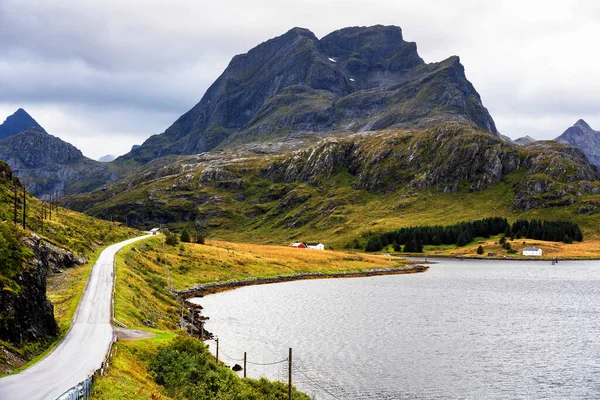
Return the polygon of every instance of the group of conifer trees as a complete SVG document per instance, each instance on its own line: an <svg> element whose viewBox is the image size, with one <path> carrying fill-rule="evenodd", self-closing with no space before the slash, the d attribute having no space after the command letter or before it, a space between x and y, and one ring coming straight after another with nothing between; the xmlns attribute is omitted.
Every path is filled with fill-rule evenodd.
<svg viewBox="0 0 600 400"><path fill-rule="evenodd" d="M407 227L385 233L372 235L368 238L365 248L367 252L379 251L392 244L395 251L412 252L422 252L425 245L452 245L463 246L469 243L476 237L488 238L488 237L501 234L512 239L526 238L540 240L570 243L583 240L583 235L578 225L571 222L559 221L517 220L511 226L505 218L492 217L468 222L463 222L448 226L427 226Z"/></svg>

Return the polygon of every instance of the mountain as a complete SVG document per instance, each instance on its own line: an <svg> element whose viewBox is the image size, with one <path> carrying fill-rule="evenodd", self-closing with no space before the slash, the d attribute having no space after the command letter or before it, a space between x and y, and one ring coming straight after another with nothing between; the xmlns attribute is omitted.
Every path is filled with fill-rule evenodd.
<svg viewBox="0 0 600 400"><path fill-rule="evenodd" d="M569 144L582 150L586 155L590 162L600 167L600 132L593 130L583 119L579 119L573 126L569 128L561 135L555 139L557 142Z"/></svg>
<svg viewBox="0 0 600 400"><path fill-rule="evenodd" d="M141 147L141 145L134 144L131 149L130 151L133 151Z"/></svg>
<svg viewBox="0 0 600 400"><path fill-rule="evenodd" d="M104 156L103 156L98 159L97 161L100 162L110 162L116 159L116 156L109 154Z"/></svg>
<svg viewBox="0 0 600 400"><path fill-rule="evenodd" d="M15 176L22 180L30 193L39 198L48 199L91 190L115 178L113 173L108 165L86 158L77 148L66 142L39 129L29 129L0 141L0 160L4 160L13 170Z"/></svg>
<svg viewBox="0 0 600 400"><path fill-rule="evenodd" d="M16 134L31 128L36 128L42 132L46 132L23 108L19 108L15 113L8 117L6 119L3 124L0 125L0 140L5 138Z"/></svg>
<svg viewBox="0 0 600 400"><path fill-rule="evenodd" d="M458 57L454 56L440 62L427 64L418 55L415 43L404 41L401 28L393 26L343 28L319 39L309 30L295 27L283 35L262 43L244 54L235 56L221 76L212 84L198 104L172 124L164 133L150 137L141 147L123 156L122 160L134 159L141 164L168 154L196 154L237 144L281 137L297 132L367 131L394 128L423 128L447 121L466 121L494 135L498 134L493 119L483 105L479 95L467 78Z"/></svg>
<svg viewBox="0 0 600 400"><path fill-rule="evenodd" d="M528 145L537 141L537 139L527 135L527 136L519 138L515 140L514 139L514 143L520 146L524 146Z"/></svg>

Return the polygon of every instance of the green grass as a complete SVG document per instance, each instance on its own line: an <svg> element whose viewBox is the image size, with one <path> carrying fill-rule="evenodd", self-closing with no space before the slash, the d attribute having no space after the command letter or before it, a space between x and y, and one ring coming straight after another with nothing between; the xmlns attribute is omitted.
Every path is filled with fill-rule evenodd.
<svg viewBox="0 0 600 400"><path fill-rule="evenodd" d="M165 389L156 385L146 371L148 364L161 347L167 346L174 334L180 332L178 325L180 305L168 290L169 284L175 289L183 289L199 283L295 274L305 272L325 272L358 271L386 267L392 268L404 265L400 260L391 260L382 256L331 251L301 250L280 246L257 245L216 241L210 241L205 245L186 243L173 246L163 244L163 236L149 238L126 247L117 253L115 312L115 318L131 328L147 330L158 334L157 338L119 342L108 376L99 378L94 387L95 398L109 399L123 398L140 399L145 398L168 399ZM271 383L247 380L252 388L240 389L253 392L272 388ZM149 329L144 321L155 325L156 329ZM272 398L259 396L250 398Z"/></svg>

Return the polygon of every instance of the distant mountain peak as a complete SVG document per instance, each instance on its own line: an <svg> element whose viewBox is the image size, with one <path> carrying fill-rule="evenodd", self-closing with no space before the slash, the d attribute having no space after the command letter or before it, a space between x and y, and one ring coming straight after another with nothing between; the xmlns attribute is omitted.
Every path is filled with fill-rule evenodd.
<svg viewBox="0 0 600 400"><path fill-rule="evenodd" d="M590 162L600 167L600 132L593 130L588 123L581 119L579 119L574 125L568 128L558 137L555 140L560 143L564 143L580 149L584 152Z"/></svg>
<svg viewBox="0 0 600 400"><path fill-rule="evenodd" d="M33 128L45 133L46 133L45 129L32 117L22 108L18 108L12 115L8 116L4 122L0 126L0 140L27 130Z"/></svg>
<svg viewBox="0 0 600 400"><path fill-rule="evenodd" d="M588 123L582 119L580 119L573 125L576 126L583 128L587 130L592 130L592 129Z"/></svg>

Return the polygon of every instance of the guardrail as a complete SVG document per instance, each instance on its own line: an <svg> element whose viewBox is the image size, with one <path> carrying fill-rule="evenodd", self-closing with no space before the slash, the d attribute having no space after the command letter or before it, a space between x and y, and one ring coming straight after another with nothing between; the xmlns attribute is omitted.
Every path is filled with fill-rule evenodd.
<svg viewBox="0 0 600 400"><path fill-rule="evenodd" d="M117 340L117 336L113 334L113 339L110 344L109 348L101 365L93 374L83 381L77 384L63 393L63 394L56 398L56 400L86 400L90 397L92 384L97 377L105 375L108 370L110 359L112 356L115 344Z"/></svg>

